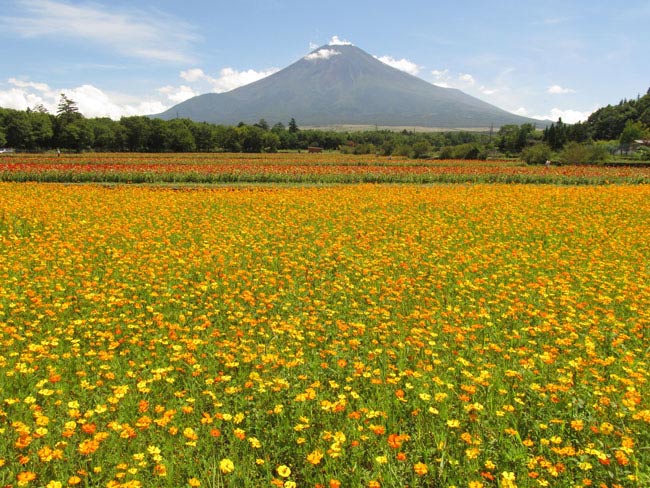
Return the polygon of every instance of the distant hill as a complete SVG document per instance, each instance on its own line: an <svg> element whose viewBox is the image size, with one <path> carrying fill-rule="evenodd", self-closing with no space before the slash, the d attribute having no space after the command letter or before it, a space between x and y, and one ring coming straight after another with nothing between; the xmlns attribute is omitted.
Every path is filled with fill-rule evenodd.
<svg viewBox="0 0 650 488"><path fill-rule="evenodd" d="M455 89L439 87L383 63L361 49L351 45L327 45L319 48L279 72L258 81L225 93L210 93L191 98L154 117L168 119L179 117L214 123L232 125L242 122L252 124L263 118L271 124L289 121L292 117L302 126L359 125L436 127L443 128L484 128L509 124L535 123L541 127L545 122L515 115Z"/></svg>

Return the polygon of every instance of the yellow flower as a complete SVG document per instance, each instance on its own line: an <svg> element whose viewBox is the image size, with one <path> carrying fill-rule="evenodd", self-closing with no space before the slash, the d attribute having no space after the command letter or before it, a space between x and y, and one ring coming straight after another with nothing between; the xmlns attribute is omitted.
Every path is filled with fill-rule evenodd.
<svg viewBox="0 0 650 488"><path fill-rule="evenodd" d="M196 478L192 478L188 480L188 482L189 486L194 487L198 487L201 485L200 481Z"/></svg>
<svg viewBox="0 0 650 488"><path fill-rule="evenodd" d="M606 435L610 434L614 431L614 427L611 423L607 422L603 422L600 427L600 432Z"/></svg>
<svg viewBox="0 0 650 488"><path fill-rule="evenodd" d="M414 470L417 475L422 476L428 473L428 468L426 464L419 462L414 465Z"/></svg>
<svg viewBox="0 0 650 488"><path fill-rule="evenodd" d="M319 464L324 455L322 451L321 451L317 449L307 455L307 461L312 464L315 465Z"/></svg>
<svg viewBox="0 0 650 488"><path fill-rule="evenodd" d="M37 475L33 472L29 471L24 471L26 472L22 472L17 475L18 482L18 486L25 486L35 479Z"/></svg>
<svg viewBox="0 0 650 488"><path fill-rule="evenodd" d="M220 471L225 474L228 474L234 471L234 465L233 461L227 458L220 460L219 467Z"/></svg>
<svg viewBox="0 0 650 488"><path fill-rule="evenodd" d="M277 471L278 475L284 478L288 478L291 474L291 470L288 466L284 465L280 465L277 469Z"/></svg>

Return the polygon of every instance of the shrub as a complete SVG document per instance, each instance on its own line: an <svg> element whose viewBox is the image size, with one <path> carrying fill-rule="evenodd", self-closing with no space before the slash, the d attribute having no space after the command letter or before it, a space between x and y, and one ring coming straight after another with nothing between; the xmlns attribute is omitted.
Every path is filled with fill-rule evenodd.
<svg viewBox="0 0 650 488"><path fill-rule="evenodd" d="M439 156L442 159L458 159L481 160L487 159L488 152L484 146L476 143L467 143L455 146L447 146L442 149Z"/></svg>
<svg viewBox="0 0 650 488"><path fill-rule="evenodd" d="M580 144L572 141L571 143L567 144L560 154L559 157L562 162L568 164L603 164L609 157L609 153L605 147L601 145L585 144Z"/></svg>
<svg viewBox="0 0 650 488"><path fill-rule="evenodd" d="M545 162L551 158L552 149L545 143L541 143L526 147L521 153L521 157L527 164L538 165L545 164Z"/></svg>

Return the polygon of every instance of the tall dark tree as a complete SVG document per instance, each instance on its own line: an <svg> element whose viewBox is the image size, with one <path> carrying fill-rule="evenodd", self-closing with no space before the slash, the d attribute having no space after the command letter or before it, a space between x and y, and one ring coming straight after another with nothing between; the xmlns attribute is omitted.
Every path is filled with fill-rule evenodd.
<svg viewBox="0 0 650 488"><path fill-rule="evenodd" d="M63 93L60 94L60 99L57 110L57 118L65 123L69 123L79 119L83 117L79 111L76 102L69 98Z"/></svg>
<svg viewBox="0 0 650 488"><path fill-rule="evenodd" d="M295 120L296 119L292 117L289 123L288 127L288 131L291 133L295 133L299 131L299 129Z"/></svg>

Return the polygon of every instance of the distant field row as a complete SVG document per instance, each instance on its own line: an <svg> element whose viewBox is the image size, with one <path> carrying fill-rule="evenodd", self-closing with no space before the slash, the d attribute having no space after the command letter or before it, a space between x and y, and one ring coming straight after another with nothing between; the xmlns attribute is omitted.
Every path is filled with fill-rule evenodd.
<svg viewBox="0 0 650 488"><path fill-rule="evenodd" d="M650 167L558 166L528 166L516 160L419 160L369 155L346 155L337 153L217 154L195 153L169 154L92 153L59 156L22 154L0 156L0 181L131 183L193 183L202 184L225 183L306 183L318 184L339 183L536 183L570 184L650 183Z"/></svg>

